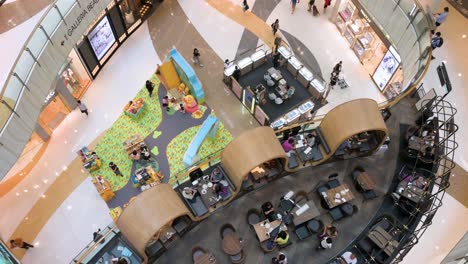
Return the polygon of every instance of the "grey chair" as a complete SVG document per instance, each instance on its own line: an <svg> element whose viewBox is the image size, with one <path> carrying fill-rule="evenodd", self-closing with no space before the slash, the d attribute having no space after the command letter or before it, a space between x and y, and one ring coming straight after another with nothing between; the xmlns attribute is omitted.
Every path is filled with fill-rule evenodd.
<svg viewBox="0 0 468 264"><path fill-rule="evenodd" d="M300 224L302 225L297 226L295 230L295 233L299 239L299 240L303 240L311 236L312 234L309 230L305 224Z"/></svg>
<svg viewBox="0 0 468 264"><path fill-rule="evenodd" d="M220 236L222 240L226 235L232 234L236 232L236 230L233 226L233 225L229 223L225 223L220 229Z"/></svg>
<svg viewBox="0 0 468 264"><path fill-rule="evenodd" d="M348 203L345 203L340 206L340 209L344 215L345 216L349 216L353 215L354 211L354 209L352 205Z"/></svg>
<svg viewBox="0 0 468 264"><path fill-rule="evenodd" d="M192 248L192 259L194 263L195 261L195 259L200 256L208 252L207 250L200 246L196 246Z"/></svg>
<svg viewBox="0 0 468 264"><path fill-rule="evenodd" d="M249 209L247 213L247 223L251 226L252 226L264 220L262 213L259 210L255 209Z"/></svg>
<svg viewBox="0 0 468 264"><path fill-rule="evenodd" d="M313 219L307 222L307 227L311 233L321 233L323 231L324 225L322 221L321 220Z"/></svg>
<svg viewBox="0 0 468 264"><path fill-rule="evenodd" d="M344 216L340 208L336 207L332 209L329 212L330 215L333 221L337 221L343 219L344 217Z"/></svg>

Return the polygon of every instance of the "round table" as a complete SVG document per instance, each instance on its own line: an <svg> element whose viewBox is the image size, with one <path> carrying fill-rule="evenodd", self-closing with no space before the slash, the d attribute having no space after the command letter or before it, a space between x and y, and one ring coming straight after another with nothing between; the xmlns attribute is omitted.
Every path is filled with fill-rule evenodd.
<svg viewBox="0 0 468 264"><path fill-rule="evenodd" d="M240 241L240 236L236 233L232 233L234 234L229 234L224 237L222 241L223 247L224 252L229 255L234 256L240 254L242 250L243 246Z"/></svg>
<svg viewBox="0 0 468 264"><path fill-rule="evenodd" d="M215 257L210 253L205 253L199 256L194 259L194 264L216 264L217 262Z"/></svg>

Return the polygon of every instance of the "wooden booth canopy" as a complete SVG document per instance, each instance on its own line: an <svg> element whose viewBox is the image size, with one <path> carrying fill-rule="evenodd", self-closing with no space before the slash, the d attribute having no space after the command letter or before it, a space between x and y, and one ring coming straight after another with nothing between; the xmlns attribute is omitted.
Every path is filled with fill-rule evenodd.
<svg viewBox="0 0 468 264"><path fill-rule="evenodd" d="M330 155L333 155L340 145L352 136L365 132L372 131L379 135L379 146L383 143L388 134L387 128L380 111L377 102L371 99L357 99L342 104L334 108L325 115L319 127L330 149Z"/></svg>
<svg viewBox="0 0 468 264"><path fill-rule="evenodd" d="M122 233L142 256L146 258L145 249L147 245L153 237L159 233L160 229L171 224L174 219L184 215L192 216L188 209L178 195L169 184L161 184L143 192L139 195L124 209L117 222L118 227Z"/></svg>
<svg viewBox="0 0 468 264"><path fill-rule="evenodd" d="M221 164L223 168L227 173L236 186L241 186L243 181L250 172L256 167L268 161L275 159L283 159L285 165L287 161L287 156L275 134L272 128L264 126L265 127L258 127L243 133L232 141L223 151L221 157Z"/></svg>

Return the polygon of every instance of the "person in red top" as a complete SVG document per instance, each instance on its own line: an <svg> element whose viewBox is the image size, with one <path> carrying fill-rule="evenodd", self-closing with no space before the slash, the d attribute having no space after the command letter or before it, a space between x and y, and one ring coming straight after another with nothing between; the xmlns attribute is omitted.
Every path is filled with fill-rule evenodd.
<svg viewBox="0 0 468 264"><path fill-rule="evenodd" d="M327 7L331 5L331 0L325 0L324 3L324 14L325 14Z"/></svg>

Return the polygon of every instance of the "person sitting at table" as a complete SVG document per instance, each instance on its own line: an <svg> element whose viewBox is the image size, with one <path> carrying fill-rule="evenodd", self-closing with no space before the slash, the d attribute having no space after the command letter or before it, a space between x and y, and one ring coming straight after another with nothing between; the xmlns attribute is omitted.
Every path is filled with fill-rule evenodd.
<svg viewBox="0 0 468 264"><path fill-rule="evenodd" d="M281 245L285 245L288 244L289 240L289 234L285 231L280 231L277 236L275 240L276 243L281 246Z"/></svg>
<svg viewBox="0 0 468 264"><path fill-rule="evenodd" d="M215 168L210 175L210 182L215 183L216 183L220 182L223 178L223 174L222 174L220 169L219 168Z"/></svg>
<svg viewBox="0 0 468 264"><path fill-rule="evenodd" d="M218 200L223 199L225 199L229 194L229 192L228 187L223 185L224 184L218 183L214 183L212 188L214 193L217 197Z"/></svg>
<svg viewBox="0 0 468 264"><path fill-rule="evenodd" d="M282 146L284 150L288 156L289 157L291 152L294 152L294 148L295 142L294 138L290 137L282 143Z"/></svg>
<svg viewBox="0 0 468 264"><path fill-rule="evenodd" d="M130 159L135 160L140 160L141 156L139 152L136 150L134 150L130 155Z"/></svg>
<svg viewBox="0 0 468 264"><path fill-rule="evenodd" d="M264 215L269 221L274 221L276 215L275 210L271 202L269 201L268 201L263 204L262 204L261 208Z"/></svg>
<svg viewBox="0 0 468 264"><path fill-rule="evenodd" d="M332 247L332 238L328 237L323 237L325 238L322 238L320 242L318 247L316 248L319 250L331 249Z"/></svg>
<svg viewBox="0 0 468 264"><path fill-rule="evenodd" d="M338 235L338 231L336 227L332 225L326 225L323 231L319 236L320 239L323 239L325 237L336 238Z"/></svg>
<svg viewBox="0 0 468 264"><path fill-rule="evenodd" d="M281 252L280 251L277 257L273 257L271 263L274 264L287 264L288 262L287 258L285 254Z"/></svg>
<svg viewBox="0 0 468 264"><path fill-rule="evenodd" d="M435 157L434 152L433 154L433 149L430 147L426 147L425 150L420 152L421 156L420 156L423 160L424 161L428 163L434 161Z"/></svg>
<svg viewBox="0 0 468 264"><path fill-rule="evenodd" d="M306 140L309 146L313 147L317 142L318 144L317 139L317 138L314 134L311 133L307 134L306 139Z"/></svg>
<svg viewBox="0 0 468 264"><path fill-rule="evenodd" d="M141 156L142 156L144 160L148 161L150 159L151 155L147 147L145 146L141 146L140 149Z"/></svg>
<svg viewBox="0 0 468 264"><path fill-rule="evenodd" d="M341 259L347 264L357 264L357 258L352 252L348 251L346 252L345 252L341 255Z"/></svg>
<svg viewBox="0 0 468 264"><path fill-rule="evenodd" d="M356 138L357 142L362 143L369 141L369 140L371 136L368 132L364 132L359 134L358 134Z"/></svg>
<svg viewBox="0 0 468 264"><path fill-rule="evenodd" d="M426 188L427 184L427 180L422 176L418 176L417 178L412 181L412 184L419 188L420 189L424 190Z"/></svg>
<svg viewBox="0 0 468 264"><path fill-rule="evenodd" d="M288 85L287 86L287 98L291 98L294 94L295 92L295 88Z"/></svg>
<svg viewBox="0 0 468 264"><path fill-rule="evenodd" d="M184 187L182 194L184 198L185 198L190 201L193 201L198 192L196 188L190 187Z"/></svg>

